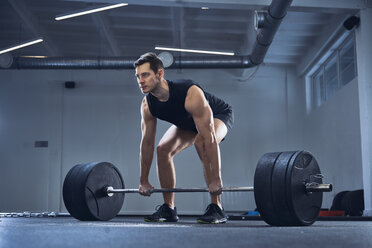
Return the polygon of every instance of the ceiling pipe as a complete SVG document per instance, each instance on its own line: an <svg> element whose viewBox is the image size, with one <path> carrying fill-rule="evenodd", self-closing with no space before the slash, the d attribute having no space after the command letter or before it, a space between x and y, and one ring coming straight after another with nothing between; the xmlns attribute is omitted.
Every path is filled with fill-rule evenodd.
<svg viewBox="0 0 372 248"><path fill-rule="evenodd" d="M268 9L263 25L258 34L251 54L247 56L234 56L230 57L224 56L205 56L183 57L175 57L173 63L168 68L178 69L199 68L248 68L256 66L262 63L278 28L293 0L273 0ZM132 57L103 57L81 58L51 57L41 58L15 57L11 68L18 69L133 69L133 62L138 58Z"/></svg>
<svg viewBox="0 0 372 248"><path fill-rule="evenodd" d="M269 8L264 21L263 28L259 32L256 38L256 41L253 48L251 55L249 55L250 61L253 65L258 65L262 63L265 56L280 25L287 12L288 9L292 3L292 0L273 0Z"/></svg>
<svg viewBox="0 0 372 248"><path fill-rule="evenodd" d="M22 57L18 57L14 59L13 68L16 69L133 69L133 62L137 59L134 57L106 57L108 58L100 57L52 57L38 58Z"/></svg>
<svg viewBox="0 0 372 248"><path fill-rule="evenodd" d="M133 62L138 58L134 57L110 57L78 58L74 57L70 58L62 57L33 58L25 57L17 57L13 63L12 68L17 69L133 69ZM188 57L174 58L173 64L166 68L245 68L249 67L250 63L248 56L236 56L227 58L224 56L218 56L202 57L197 56L193 57Z"/></svg>

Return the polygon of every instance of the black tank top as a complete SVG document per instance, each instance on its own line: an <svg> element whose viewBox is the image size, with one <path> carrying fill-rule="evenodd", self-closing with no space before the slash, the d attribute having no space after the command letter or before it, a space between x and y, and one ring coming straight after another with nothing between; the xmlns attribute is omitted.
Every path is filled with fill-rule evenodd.
<svg viewBox="0 0 372 248"><path fill-rule="evenodd" d="M202 89L207 100L208 101L213 113L213 116L223 113L227 111L231 111L231 107L227 103L213 95L209 93L204 91L198 84L191 80L177 80L171 81L167 80L169 88L169 99L165 102L160 101L150 93L146 95L146 97L151 114L155 117L165 121L169 122L182 129L189 130L197 132L197 130L193 119L190 113L187 112L185 108L185 99L187 95L188 89L193 85L195 85Z"/></svg>

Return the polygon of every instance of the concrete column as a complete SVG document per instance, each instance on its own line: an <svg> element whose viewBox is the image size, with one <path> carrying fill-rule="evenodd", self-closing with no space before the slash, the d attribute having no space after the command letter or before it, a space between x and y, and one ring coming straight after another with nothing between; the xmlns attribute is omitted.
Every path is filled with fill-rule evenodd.
<svg viewBox="0 0 372 248"><path fill-rule="evenodd" d="M360 11L360 25L356 32L357 62L359 102L360 112L361 137L363 181L365 208L364 215L367 216L372 216L372 137L372 63L372 34L371 30L372 18L372 8L367 8Z"/></svg>

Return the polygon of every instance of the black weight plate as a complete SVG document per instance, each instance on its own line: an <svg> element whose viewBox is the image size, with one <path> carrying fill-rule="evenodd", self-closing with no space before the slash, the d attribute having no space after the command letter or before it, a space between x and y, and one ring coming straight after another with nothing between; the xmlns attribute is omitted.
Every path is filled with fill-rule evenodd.
<svg viewBox="0 0 372 248"><path fill-rule="evenodd" d="M86 183L86 188L85 195L88 207L93 216L99 220L107 220L111 219L115 217L122 207L124 199L124 194L115 194L109 198L102 190L108 186L119 189L124 189L124 183L120 173L113 165L109 163L104 162L98 164L93 168L88 177Z"/></svg>
<svg viewBox="0 0 372 248"><path fill-rule="evenodd" d="M265 153L260 159L258 163L255 171L254 180L254 195L257 208L261 216L265 222L271 225L281 225L285 221L281 214L275 206L272 195L272 174L274 166L277 160L281 153Z"/></svg>
<svg viewBox="0 0 372 248"><path fill-rule="evenodd" d="M87 206L85 201L84 192L84 180L82 180L82 176L84 178L87 176L83 174L86 173L87 165L85 164L80 164L73 167L68 173L65 178L63 186L63 198L66 208L71 215L75 218L81 220L93 220L93 217L87 209Z"/></svg>
<svg viewBox="0 0 372 248"><path fill-rule="evenodd" d="M364 190L355 190L353 191L348 191L344 196L341 202L341 206L343 211L345 211L345 215L352 216L361 216L363 215L364 205Z"/></svg>
<svg viewBox="0 0 372 248"><path fill-rule="evenodd" d="M321 177L312 176L320 173L319 167L314 157L309 152L301 151L291 151L293 152L268 153L262 156L258 163L254 178L254 192L257 208L265 222L271 225L280 226L296 226L311 225L318 216L322 202L322 192L315 192L307 194L305 190L305 183L310 182L322 183Z"/></svg>
<svg viewBox="0 0 372 248"><path fill-rule="evenodd" d="M342 191L338 193L337 193L334 198L331 206L330 210L337 210L335 211L340 210L345 210L342 206L342 201L344 197L349 191Z"/></svg>
<svg viewBox="0 0 372 248"><path fill-rule="evenodd" d="M105 162L81 164L74 167L70 170L65 179L63 189L63 196L66 208L72 216L80 220L109 220L116 216L123 204L124 198L124 194L115 194L111 197L109 197L102 191L105 187L110 186L117 188L124 188L124 183L119 171L112 164Z"/></svg>
<svg viewBox="0 0 372 248"><path fill-rule="evenodd" d="M287 198L288 204L294 213L293 217L295 217L292 221L291 225L310 225L314 223L319 214L322 203L323 192L318 192L306 193L304 184L310 182L322 183L322 178L315 176L321 174L318 164L312 154L306 151L301 151L294 156L288 166L286 180L287 178L287 190L288 194Z"/></svg>
<svg viewBox="0 0 372 248"><path fill-rule="evenodd" d="M281 218L284 220L279 224L285 226L290 226L294 225L294 216L293 208L289 205L288 200L290 192L288 189L288 184L290 183L287 179L287 175L293 157L297 156L298 152L282 152L278 157L274 165L272 173L271 185L272 189L272 198L273 204L277 211L281 216Z"/></svg>

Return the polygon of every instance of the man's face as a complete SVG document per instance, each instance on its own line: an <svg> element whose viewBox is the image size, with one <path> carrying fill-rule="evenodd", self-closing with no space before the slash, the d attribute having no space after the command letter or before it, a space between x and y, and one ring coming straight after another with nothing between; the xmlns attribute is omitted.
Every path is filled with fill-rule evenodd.
<svg viewBox="0 0 372 248"><path fill-rule="evenodd" d="M136 67L135 72L136 70L136 74L137 81L141 90L143 94L151 92L161 81L161 79L159 75L159 71L156 75L154 72L150 67L150 63L145 63L141 65Z"/></svg>

